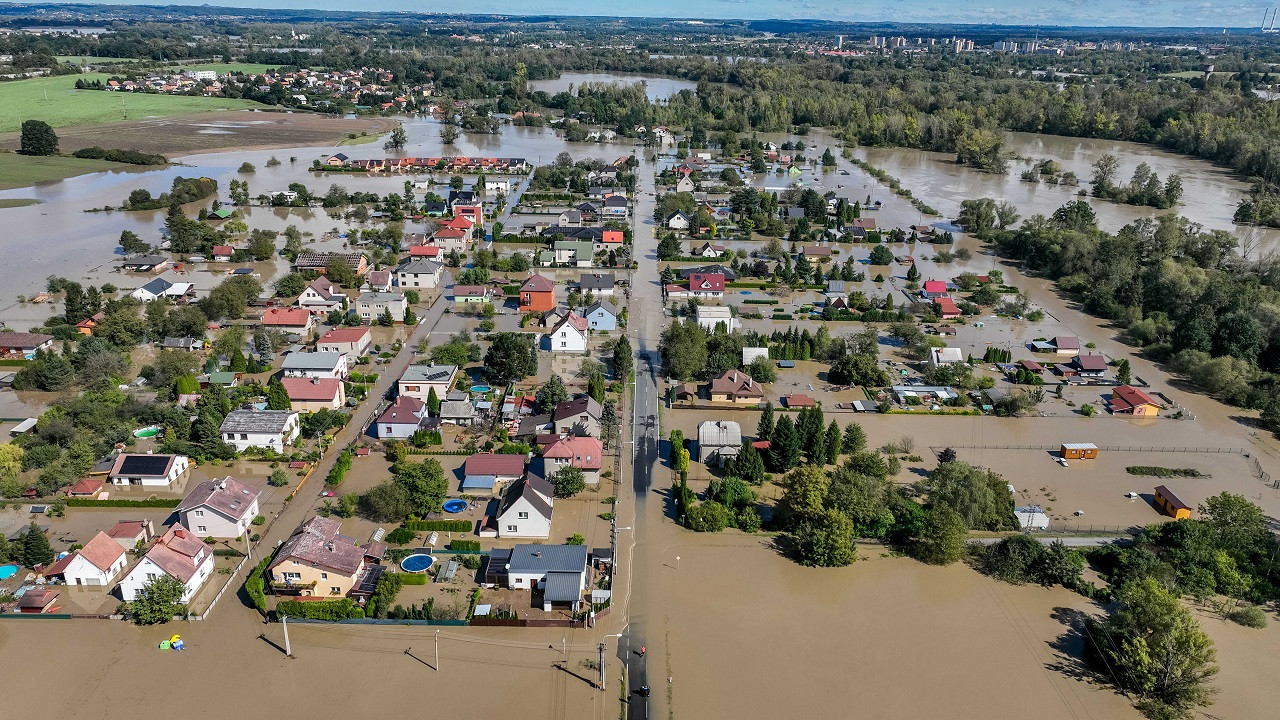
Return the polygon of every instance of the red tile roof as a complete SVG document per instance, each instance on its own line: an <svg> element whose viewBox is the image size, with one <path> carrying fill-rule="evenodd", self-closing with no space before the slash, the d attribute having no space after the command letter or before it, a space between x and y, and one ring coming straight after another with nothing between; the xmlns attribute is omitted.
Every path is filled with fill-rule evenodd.
<svg viewBox="0 0 1280 720"><path fill-rule="evenodd" d="M619 244L624 242L624 235L623 231L613 230L603 230L602 242L606 244Z"/></svg>
<svg viewBox="0 0 1280 720"><path fill-rule="evenodd" d="M781 397L787 408L802 407L812 407L816 405L816 400L809 396L802 394L791 394Z"/></svg>
<svg viewBox="0 0 1280 720"><path fill-rule="evenodd" d="M233 477L228 476L221 479L214 479L203 481L191 489L175 510L180 513L200 507L206 507L232 520L239 520L244 517L252 504L261 495L259 490Z"/></svg>
<svg viewBox="0 0 1280 720"><path fill-rule="evenodd" d="M439 246L419 245L415 245L410 248L410 257L426 257L430 258L437 257L441 254L442 250Z"/></svg>
<svg viewBox="0 0 1280 720"><path fill-rule="evenodd" d="M1141 390L1128 385L1120 385L1113 389L1112 400L1113 408L1119 411L1127 411L1141 405L1154 405L1156 404L1146 393Z"/></svg>
<svg viewBox="0 0 1280 720"><path fill-rule="evenodd" d="M357 343L366 338L369 334L369 328L335 328L329 330L319 339L318 343Z"/></svg>
<svg viewBox="0 0 1280 720"><path fill-rule="evenodd" d="M417 425L426 414L426 406L424 402L407 395L398 395L395 400L382 414L377 420L377 424L402 424Z"/></svg>
<svg viewBox="0 0 1280 720"><path fill-rule="evenodd" d="M717 273L692 273L689 277L689 290L724 291L725 287L725 275Z"/></svg>
<svg viewBox="0 0 1280 720"><path fill-rule="evenodd" d="M465 231L450 227L446 227L432 234L434 238L449 239L465 239L466 235Z"/></svg>
<svg viewBox="0 0 1280 720"><path fill-rule="evenodd" d="M571 466L586 470L600 469L602 465L602 445L600 440L587 436L572 436L562 438L548 446L543 453L544 458L557 459L569 459Z"/></svg>
<svg viewBox="0 0 1280 720"><path fill-rule="evenodd" d="M129 521L118 521L111 529L107 531L107 535L112 538L117 538L136 539L144 536L147 530L148 521L142 520L133 520Z"/></svg>
<svg viewBox="0 0 1280 720"><path fill-rule="evenodd" d="M286 390L291 401L305 402L312 401L333 401L342 385L342 381L335 378L315 379L300 377L281 378L281 382Z"/></svg>
<svg viewBox="0 0 1280 720"><path fill-rule="evenodd" d="M507 454L477 453L468 458L465 465L465 475L519 476L523 474L525 469L525 455Z"/></svg>
<svg viewBox="0 0 1280 720"><path fill-rule="evenodd" d="M554 292L555 288L555 283L551 279L539 274L533 274L521 285L520 292Z"/></svg>
<svg viewBox="0 0 1280 720"><path fill-rule="evenodd" d="M929 281L925 281L923 286L926 293L943 293L947 292L946 282L942 281L931 280Z"/></svg>
<svg viewBox="0 0 1280 720"><path fill-rule="evenodd" d="M146 554L148 558L168 574L185 583L194 576L198 566L196 558L207 551L205 543L190 531L175 523L164 535L160 537Z"/></svg>
<svg viewBox="0 0 1280 720"><path fill-rule="evenodd" d="M303 308L270 308L263 314L263 325L287 327L303 327L310 323L310 312Z"/></svg>
<svg viewBox="0 0 1280 720"><path fill-rule="evenodd" d="M87 496L96 494L103 487L103 480L92 478L86 478L77 482L70 487L66 493L70 496Z"/></svg>

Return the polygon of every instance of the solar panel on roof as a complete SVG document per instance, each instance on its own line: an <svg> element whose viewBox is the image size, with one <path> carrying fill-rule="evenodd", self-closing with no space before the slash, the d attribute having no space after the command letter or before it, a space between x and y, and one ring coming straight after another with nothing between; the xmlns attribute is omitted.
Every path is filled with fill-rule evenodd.
<svg viewBox="0 0 1280 720"><path fill-rule="evenodd" d="M133 455L125 458L121 465L119 474L129 476L160 476L165 474L169 464L170 456L162 455Z"/></svg>

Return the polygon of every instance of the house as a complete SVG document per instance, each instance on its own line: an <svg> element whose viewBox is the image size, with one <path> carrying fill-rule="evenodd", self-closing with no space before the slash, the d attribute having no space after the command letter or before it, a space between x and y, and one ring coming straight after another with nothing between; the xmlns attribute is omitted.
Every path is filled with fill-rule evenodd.
<svg viewBox="0 0 1280 720"><path fill-rule="evenodd" d="M152 273L158 273L163 271L169 267L170 261L168 257L157 255L146 255L127 259L121 265L122 269L127 272Z"/></svg>
<svg viewBox="0 0 1280 720"><path fill-rule="evenodd" d="M396 285L401 288L424 288L429 289L436 288L442 279L444 264L435 261L426 259L411 259L398 267L395 271Z"/></svg>
<svg viewBox="0 0 1280 720"><path fill-rule="evenodd" d="M690 217L680 211L676 211L665 220L665 226L669 229L674 230L687 231L691 223Z"/></svg>
<svg viewBox="0 0 1280 720"><path fill-rule="evenodd" d="M712 380L710 386L710 401L729 402L739 404L757 404L763 399L764 394L762 386L754 381L747 373L736 370L727 370L719 377Z"/></svg>
<svg viewBox="0 0 1280 720"><path fill-rule="evenodd" d="M562 436L566 435L600 437L601 431L602 405L589 396L585 395L558 403L549 415L552 432Z"/></svg>
<svg viewBox="0 0 1280 720"><path fill-rule="evenodd" d="M283 377L294 377L318 379L344 379L348 373L348 360L343 354L334 352L292 352L285 356L281 368Z"/></svg>
<svg viewBox="0 0 1280 720"><path fill-rule="evenodd" d="M938 386L908 385L895 385L890 388L898 403L904 405L910 404L909 399L914 398L925 404L936 402L940 403L946 400L955 399L958 395L955 390L948 387Z"/></svg>
<svg viewBox="0 0 1280 720"><path fill-rule="evenodd" d="M469 285L455 285L453 288L453 297L456 306L467 306L475 304L477 305L491 302L492 298L491 291L487 286Z"/></svg>
<svg viewBox="0 0 1280 720"><path fill-rule="evenodd" d="M358 297L356 303L357 312L362 321L373 323L388 312L395 323L403 320L407 309L407 303L404 296L400 293L380 292L366 292Z"/></svg>
<svg viewBox="0 0 1280 720"><path fill-rule="evenodd" d="M18 604L18 613L23 614L37 614L52 613L62 608L55 605L60 595L60 590L46 587L35 587L22 594Z"/></svg>
<svg viewBox="0 0 1280 720"><path fill-rule="evenodd" d="M91 336L94 328L102 321L105 316L105 312L99 312L75 324L78 333L87 336Z"/></svg>
<svg viewBox="0 0 1280 720"><path fill-rule="evenodd" d="M104 483L101 479L95 478L85 478L75 483L67 489L67 497L95 497L102 489Z"/></svg>
<svg viewBox="0 0 1280 720"><path fill-rule="evenodd" d="M736 273L729 267L722 265L715 264L697 267L687 268L682 268L677 271L677 275L683 279L688 279L694 274L717 274L723 276L727 282L732 282L736 280Z"/></svg>
<svg viewBox="0 0 1280 720"><path fill-rule="evenodd" d="M370 291L381 292L390 292L392 285L392 272L389 270L370 270L366 275L366 280L362 288Z"/></svg>
<svg viewBox="0 0 1280 720"><path fill-rule="evenodd" d="M13 332L0 332L0 357L22 357L31 358L37 351L52 349L54 336L45 334Z"/></svg>
<svg viewBox="0 0 1280 720"><path fill-rule="evenodd" d="M833 251L831 247L823 245L806 245L801 248L801 253L805 258L826 259L832 257Z"/></svg>
<svg viewBox="0 0 1280 720"><path fill-rule="evenodd" d="M593 242L588 240L566 240L555 241L552 246L554 264L578 267L589 267L593 265L595 248ZM545 260L540 260L540 264L544 264Z"/></svg>
<svg viewBox="0 0 1280 720"><path fill-rule="evenodd" d="M378 418L375 423L375 435L381 439L403 439L410 438L422 427L423 421L429 416L429 408L425 402L408 395L399 395Z"/></svg>
<svg viewBox="0 0 1280 720"><path fill-rule="evenodd" d="M1145 392L1129 385L1120 385L1113 389L1111 397L1111 411L1116 414L1128 414L1140 417L1157 417L1160 408Z"/></svg>
<svg viewBox="0 0 1280 720"><path fill-rule="evenodd" d="M369 352L372 342L370 329L363 327L353 328L334 328L329 330L317 340L317 352L346 354L349 362L355 362Z"/></svg>
<svg viewBox="0 0 1280 720"><path fill-rule="evenodd" d="M437 399L444 400L458 373L458 367L454 365L427 365L418 364L407 367L397 382L397 395L405 395L424 402L428 401L431 390L435 390Z"/></svg>
<svg viewBox="0 0 1280 720"><path fill-rule="evenodd" d="M509 195L513 190L519 184L519 180L490 176L484 177L484 189L486 193Z"/></svg>
<svg viewBox="0 0 1280 720"><path fill-rule="evenodd" d="M173 283L162 278L155 278L131 293L131 297L147 303L163 298L179 301L185 300L194 295L194 284L186 282Z"/></svg>
<svg viewBox="0 0 1280 720"><path fill-rule="evenodd" d="M469 457L464 466L463 490L484 489L492 491L497 484L518 482L525 474L526 456L522 454L475 453Z"/></svg>
<svg viewBox="0 0 1280 720"><path fill-rule="evenodd" d="M921 296L927 299L931 299L948 296L948 291L946 281L930 280L924 282Z"/></svg>
<svg viewBox="0 0 1280 720"><path fill-rule="evenodd" d="M313 597L344 597L350 595L361 595L366 588L371 592L383 570L382 566L369 563L366 558L366 549L356 544L354 540L340 534L341 524L338 518L315 516L304 522L281 546L269 568L272 589L276 592Z"/></svg>
<svg viewBox="0 0 1280 720"><path fill-rule="evenodd" d="M193 487L176 508L181 524L203 538L239 538L249 532L254 518L259 515L259 498L261 491L233 477L228 476L223 478L206 480Z"/></svg>
<svg viewBox="0 0 1280 720"><path fill-rule="evenodd" d="M577 612L582 601L582 594L587 589L589 571L587 561L588 549L583 545L516 545L511 551L504 564L508 587L514 589L542 590L543 596L543 610L549 612L555 604L567 604L570 610Z"/></svg>
<svg viewBox="0 0 1280 720"><path fill-rule="evenodd" d="M696 183L687 175L682 175L677 181L674 187L676 192L685 193L693 193L696 189Z"/></svg>
<svg viewBox="0 0 1280 720"><path fill-rule="evenodd" d="M588 321L583 317L572 311L557 324L548 335L550 345L549 350L554 353L585 353L587 349L587 339Z"/></svg>
<svg viewBox="0 0 1280 720"><path fill-rule="evenodd" d="M344 384L342 380L333 378L284 377L281 382L289 396L291 408L297 412L312 413L324 409L339 409L346 403Z"/></svg>
<svg viewBox="0 0 1280 720"><path fill-rule="evenodd" d="M1155 488L1153 501L1156 506L1172 517L1178 520L1190 518L1192 509L1166 486L1162 485Z"/></svg>
<svg viewBox="0 0 1280 720"><path fill-rule="evenodd" d="M211 254L214 260L218 262L226 262L230 261L234 253L234 248L229 245L215 245L212 250Z"/></svg>
<svg viewBox="0 0 1280 720"><path fill-rule="evenodd" d="M541 312L554 308L556 302L554 281L542 275L534 274L527 278L520 288L519 295L519 311L524 312Z"/></svg>
<svg viewBox="0 0 1280 720"><path fill-rule="evenodd" d="M698 445L697 450L698 460L709 466L722 467L726 461L737 457L742 444L742 435L739 423L732 421L704 421L699 424L697 430Z"/></svg>
<svg viewBox="0 0 1280 720"><path fill-rule="evenodd" d="M132 550L151 542L154 536L153 526L150 520L129 520L118 522L105 533L125 550Z"/></svg>
<svg viewBox="0 0 1280 720"><path fill-rule="evenodd" d="M623 218L627 217L629 210L629 201L624 195L618 194L605 197L602 202L601 210L601 214L610 218Z"/></svg>
<svg viewBox="0 0 1280 720"><path fill-rule="evenodd" d="M938 367L942 365L963 363L965 359L963 352L959 347L947 347L939 348L935 347L930 349L930 353L928 364L931 368Z"/></svg>
<svg viewBox="0 0 1280 720"><path fill-rule="evenodd" d="M1103 355L1095 353L1088 353L1075 356L1072 360L1071 364L1078 376L1085 377L1096 378L1104 376L1108 367L1106 358Z"/></svg>
<svg viewBox="0 0 1280 720"><path fill-rule="evenodd" d="M808 395L796 393L783 395L780 399L784 407L788 409L799 409L816 407L818 403L816 399Z"/></svg>
<svg viewBox="0 0 1280 720"><path fill-rule="evenodd" d="M259 448L283 452L285 447L297 439L300 433L299 413L291 410L241 410L234 410L225 417L219 431L223 441L231 446L239 453L251 448Z"/></svg>
<svg viewBox="0 0 1280 720"><path fill-rule="evenodd" d="M298 298L298 306L313 313L328 313L334 310L342 310L347 299L330 280L322 276L311 282Z"/></svg>
<svg viewBox="0 0 1280 720"><path fill-rule="evenodd" d="M204 343L203 339L188 337L181 338L177 337L165 337L160 344L162 349L167 350L180 350L188 352L196 352L204 349Z"/></svg>
<svg viewBox="0 0 1280 720"><path fill-rule="evenodd" d="M590 330L599 331L615 331L617 326L617 310L608 300L598 300L585 310L585 316Z"/></svg>
<svg viewBox="0 0 1280 720"><path fill-rule="evenodd" d="M727 246L708 242L699 247L696 247L691 250L691 255L695 257L714 259L723 258L728 252Z"/></svg>
<svg viewBox="0 0 1280 720"><path fill-rule="evenodd" d="M1096 444L1090 443L1062 443L1060 450L1060 457L1067 459L1096 459L1098 456L1098 448Z"/></svg>
<svg viewBox="0 0 1280 720"><path fill-rule="evenodd" d="M696 309L696 320L699 325L710 333L715 333L722 325L726 332L731 333L740 328L742 322L733 314L732 307L722 306L698 305Z"/></svg>
<svg viewBox="0 0 1280 720"><path fill-rule="evenodd" d="M298 271L310 270L323 275L330 262L340 262L344 263L355 272L357 276L362 276L368 271L368 262L366 257L359 253L323 253L311 251L302 251L296 258L294 266Z"/></svg>
<svg viewBox="0 0 1280 720"><path fill-rule="evenodd" d="M498 538L535 538L546 539L550 537L554 500L554 487L548 482L530 471L508 485L503 492L493 517Z"/></svg>
<svg viewBox="0 0 1280 720"><path fill-rule="evenodd" d="M616 279L615 275L611 273L582 273L577 286L580 293L585 294L590 293L597 297L605 296L610 297L615 295Z"/></svg>
<svg viewBox="0 0 1280 720"><path fill-rule="evenodd" d="M933 301L938 310L939 316L942 320L950 320L959 318L962 314L961 310L951 298L947 297L936 297Z"/></svg>
<svg viewBox="0 0 1280 720"><path fill-rule="evenodd" d="M583 471L585 481L590 484L598 483L603 459L603 450L601 441L596 438L587 436L566 436L554 441L545 448L542 456L546 465L548 477L552 477L556 471L566 466L578 468Z"/></svg>
<svg viewBox="0 0 1280 720"><path fill-rule="evenodd" d="M441 402L439 418L441 423L462 426L474 425L477 419L475 406L468 400L458 400L450 401Z"/></svg>
<svg viewBox="0 0 1280 720"><path fill-rule="evenodd" d="M108 475L109 482L117 486L130 486L144 488L168 488L185 475L191 465L188 456L177 455L120 453L116 458Z"/></svg>
<svg viewBox="0 0 1280 720"><path fill-rule="evenodd" d="M327 158L326 165L333 167L339 167L345 165L349 158L344 153L339 153Z"/></svg>
<svg viewBox="0 0 1280 720"><path fill-rule="evenodd" d="M189 602L214 570L214 556L211 547L191 531L180 524L173 524L164 535L156 539L143 557L125 577L119 587L122 598L126 603L136 600L140 591L153 581L162 576L169 576L179 581L184 587L180 600L183 604Z"/></svg>
<svg viewBox="0 0 1280 720"><path fill-rule="evenodd" d="M1020 525L1023 530L1047 530L1049 525L1049 517L1040 506L1020 506L1014 508L1014 514Z"/></svg>
<svg viewBox="0 0 1280 720"><path fill-rule="evenodd" d="M1079 338L1071 336L1057 336L1052 341L1055 351L1059 354L1065 355L1073 357L1079 354L1081 348L1081 344Z"/></svg>
<svg viewBox="0 0 1280 720"><path fill-rule="evenodd" d="M104 532L99 531L81 549L74 551L63 557L44 570L43 574L46 579L56 578L68 585L99 586L109 586L112 582L128 565L128 557L125 549Z"/></svg>
<svg viewBox="0 0 1280 720"><path fill-rule="evenodd" d="M718 274L709 274L693 273L689 279L688 292L691 297L708 298L723 298L725 287L725 276Z"/></svg>
<svg viewBox="0 0 1280 720"><path fill-rule="evenodd" d="M620 248L624 244L625 236L624 232L620 230L602 230L598 239L592 238L598 252L606 252L612 248Z"/></svg>
<svg viewBox="0 0 1280 720"><path fill-rule="evenodd" d="M445 256L441 248L435 245L414 245L409 248L409 254L410 258L422 258L438 260Z"/></svg>
<svg viewBox="0 0 1280 720"><path fill-rule="evenodd" d="M311 312L303 308L269 308L263 314L262 323L265 327L283 330L287 332L304 335L310 332L313 326L313 317Z"/></svg>
<svg viewBox="0 0 1280 720"><path fill-rule="evenodd" d="M583 214L581 210L575 209L569 209L560 213L556 221L557 225L565 227L581 227L583 220Z"/></svg>
<svg viewBox="0 0 1280 720"><path fill-rule="evenodd" d="M466 252L470 243L470 229L446 226L434 232L431 237L430 244L439 248L444 253L460 252Z"/></svg>

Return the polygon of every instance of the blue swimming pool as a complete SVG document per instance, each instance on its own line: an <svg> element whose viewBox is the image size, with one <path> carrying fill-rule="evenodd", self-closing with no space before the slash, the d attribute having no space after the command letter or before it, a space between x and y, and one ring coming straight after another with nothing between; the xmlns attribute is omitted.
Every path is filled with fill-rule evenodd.
<svg viewBox="0 0 1280 720"><path fill-rule="evenodd" d="M434 564L434 558L426 554L414 554L406 557L401 561L401 567L405 572L414 573L424 572Z"/></svg>
<svg viewBox="0 0 1280 720"><path fill-rule="evenodd" d="M488 385L474 385L470 387L470 391L474 393L487 393L491 391L492 387Z"/></svg>
<svg viewBox="0 0 1280 720"><path fill-rule="evenodd" d="M452 513L460 513L466 510L468 506L468 502L466 500L458 499L450 499L443 503L442 507L445 512Z"/></svg>
<svg viewBox="0 0 1280 720"><path fill-rule="evenodd" d="M19 566L10 564L11 565L6 565L0 566L0 580L8 579L17 573L19 569Z"/></svg>

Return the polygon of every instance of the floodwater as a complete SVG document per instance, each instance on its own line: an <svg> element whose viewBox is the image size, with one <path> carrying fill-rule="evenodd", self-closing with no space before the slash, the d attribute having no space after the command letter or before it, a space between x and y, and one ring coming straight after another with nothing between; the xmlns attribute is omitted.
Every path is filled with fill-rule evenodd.
<svg viewBox="0 0 1280 720"><path fill-rule="evenodd" d="M649 101L654 102L667 100L672 96L685 89L693 90L697 87L695 82L664 77L633 74L596 73L564 73L556 79L531 81L529 85L532 91L542 90L552 95L577 88L589 83L602 84L629 84L644 83Z"/></svg>

